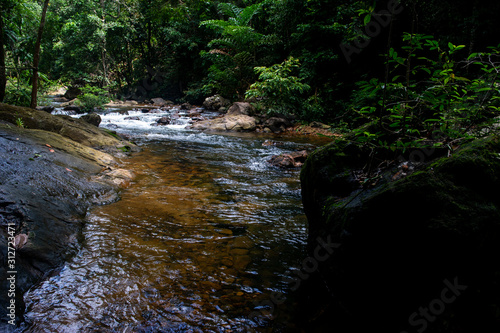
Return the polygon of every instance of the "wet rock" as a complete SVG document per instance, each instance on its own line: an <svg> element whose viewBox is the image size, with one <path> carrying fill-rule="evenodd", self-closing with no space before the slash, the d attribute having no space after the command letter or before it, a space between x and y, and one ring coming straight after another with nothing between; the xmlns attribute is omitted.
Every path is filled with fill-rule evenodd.
<svg viewBox="0 0 500 333"><path fill-rule="evenodd" d="M100 115L99 115L95 113L89 113L91 114L84 115L79 118L86 122L97 127L99 127L100 124L102 120Z"/></svg>
<svg viewBox="0 0 500 333"><path fill-rule="evenodd" d="M139 117L135 116L131 116L129 117L125 117L124 120L132 120L139 121L140 119Z"/></svg>
<svg viewBox="0 0 500 333"><path fill-rule="evenodd" d="M52 113L55 109L55 107L53 106L37 106L37 109L43 111L50 113Z"/></svg>
<svg viewBox="0 0 500 333"><path fill-rule="evenodd" d="M227 115L234 115L232 116L240 115L244 115L251 116L255 113L255 109L250 103L244 102L236 102L231 106L227 112Z"/></svg>
<svg viewBox="0 0 500 333"><path fill-rule="evenodd" d="M151 100L153 103L153 105L158 106L163 106L175 104L173 102L168 100L164 100L163 98L154 98Z"/></svg>
<svg viewBox="0 0 500 333"><path fill-rule="evenodd" d="M151 109L147 108L142 108L139 110L143 113L149 113Z"/></svg>
<svg viewBox="0 0 500 333"><path fill-rule="evenodd" d="M169 117L165 116L162 117L155 122L159 125L167 125L171 124L171 119Z"/></svg>
<svg viewBox="0 0 500 333"><path fill-rule="evenodd" d="M64 108L65 107L74 105L78 99L73 99L71 100L66 101L68 102L64 102L60 104L61 105L59 106Z"/></svg>
<svg viewBox="0 0 500 333"><path fill-rule="evenodd" d="M287 154L276 155L267 161L273 165L282 168L290 168L301 167L307 158L308 154L306 150L302 150L304 151L300 151Z"/></svg>
<svg viewBox="0 0 500 333"><path fill-rule="evenodd" d="M77 113L78 114L83 113L80 107L79 106L71 105L69 106L67 106L62 110L67 111L73 111Z"/></svg>
<svg viewBox="0 0 500 333"><path fill-rule="evenodd" d="M229 106L230 105L230 101L224 98L219 95L214 95L216 96L207 97L203 103L203 107L208 110L220 110L221 108L225 108Z"/></svg>
<svg viewBox="0 0 500 333"><path fill-rule="evenodd" d="M189 110L193 108L193 106L189 103L184 103L180 105L180 109L183 110Z"/></svg>

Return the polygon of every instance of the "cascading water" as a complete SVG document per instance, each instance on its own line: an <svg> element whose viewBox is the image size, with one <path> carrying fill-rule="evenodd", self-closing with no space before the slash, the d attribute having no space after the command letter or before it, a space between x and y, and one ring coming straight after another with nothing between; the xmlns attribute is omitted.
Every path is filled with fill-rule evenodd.
<svg viewBox="0 0 500 333"><path fill-rule="evenodd" d="M278 327L293 327L293 305L286 281L302 263L306 238L306 221L301 205L298 170L279 170L266 162L272 155L302 149L313 149L313 144L254 134L207 134L186 129L190 119L185 111L174 108L156 113L115 110L102 115L101 126L125 135L142 147L143 151L122 162L137 175L130 187L123 191L120 202L98 207L89 212L82 237L83 241L79 253L67 262L60 272L29 291L25 296L27 306L25 332L266 332ZM268 308L267 313L256 320L251 314L263 308L273 292L282 292L288 299L276 309ZM169 125L152 127L161 116L173 118ZM267 139L278 141L278 145L262 146ZM273 322L269 319L279 311L280 317Z"/></svg>

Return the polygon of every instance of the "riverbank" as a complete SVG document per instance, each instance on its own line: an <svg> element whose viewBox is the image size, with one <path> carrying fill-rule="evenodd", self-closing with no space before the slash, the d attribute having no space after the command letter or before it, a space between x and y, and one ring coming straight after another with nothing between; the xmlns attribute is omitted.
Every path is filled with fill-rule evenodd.
<svg viewBox="0 0 500 333"><path fill-rule="evenodd" d="M90 207L118 201L120 188L125 187L134 175L120 168L121 160L127 157L126 152L138 150L134 144L123 140L108 131L102 130L82 120L64 116L54 116L46 112L0 104L0 222L2 226L0 237L2 264L0 268L1 294L9 297L2 297L0 303L1 324L7 327L22 320L24 308L23 295L29 288L57 271L67 259L76 253L80 245L79 240L85 215Z"/></svg>

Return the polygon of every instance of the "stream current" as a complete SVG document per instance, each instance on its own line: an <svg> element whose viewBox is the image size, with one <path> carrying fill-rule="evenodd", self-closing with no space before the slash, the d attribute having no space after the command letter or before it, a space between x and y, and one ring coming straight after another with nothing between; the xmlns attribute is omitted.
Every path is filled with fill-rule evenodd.
<svg viewBox="0 0 500 333"><path fill-rule="evenodd" d="M25 296L26 308L26 324L22 332L287 332L293 330L296 317L293 297L289 291L287 278L293 278L305 255L307 224L300 198L299 169L282 170L268 164L267 160L273 155L304 149L310 150L324 142L255 134L209 134L185 129L189 119L181 110L174 108L155 114L129 110L115 110L102 115L101 127L126 135L143 149L123 161L124 167L134 172L137 178L121 194L121 200L112 204L93 208L87 215L79 253L67 262L60 272L33 288ZM283 293L285 301L276 308L266 307L273 292ZM152 126L159 117L179 115L172 125ZM262 316L252 316L263 311Z"/></svg>

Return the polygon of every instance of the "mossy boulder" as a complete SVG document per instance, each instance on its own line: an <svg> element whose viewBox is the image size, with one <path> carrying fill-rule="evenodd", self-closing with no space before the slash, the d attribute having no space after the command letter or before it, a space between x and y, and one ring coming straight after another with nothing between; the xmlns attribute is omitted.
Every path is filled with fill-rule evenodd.
<svg viewBox="0 0 500 333"><path fill-rule="evenodd" d="M404 158L379 174L371 186L360 182L355 172L372 163L376 165L389 156L387 151L375 153L345 142L336 142L319 149L308 158L301 174L303 202L309 223L309 249L312 257L318 245L318 237L341 245L314 272L303 288L304 305L307 301L310 318L314 318L307 326L317 331L330 327L338 332L357 332L376 327L385 332L473 332L500 331L500 263L497 256L500 252L500 175L500 136L493 136L466 145L449 156L421 161L404 177L395 177ZM450 293L449 284L459 285L457 297ZM425 311L430 311L426 318Z"/></svg>
<svg viewBox="0 0 500 333"><path fill-rule="evenodd" d="M117 144L117 139L108 133L80 119L73 118L69 116L55 116L43 111L22 107L18 107L0 103L0 121L8 122L15 125L17 119L21 119L26 129L38 129L59 134L74 141L90 147L96 147L113 146Z"/></svg>

